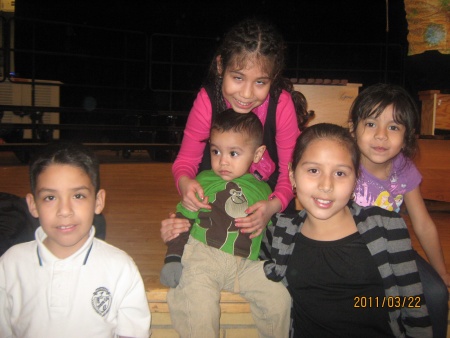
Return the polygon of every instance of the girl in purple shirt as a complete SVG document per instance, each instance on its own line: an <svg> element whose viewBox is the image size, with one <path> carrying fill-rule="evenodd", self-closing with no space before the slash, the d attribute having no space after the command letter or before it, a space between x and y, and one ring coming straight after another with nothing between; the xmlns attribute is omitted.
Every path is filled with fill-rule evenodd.
<svg viewBox="0 0 450 338"><path fill-rule="evenodd" d="M415 233L428 258L429 264L416 252L416 259L433 328L433 336L445 338L448 324L448 288L450 284L450 274L447 272L437 230L435 225L428 212L420 191L421 176L412 160L417 148L415 129L418 113L413 100L405 89L395 85L385 84L376 84L367 88L357 96L350 111L350 129L355 137L361 153L361 172L355 188L355 201L362 206L376 205L382 208L399 212L403 200Z"/></svg>

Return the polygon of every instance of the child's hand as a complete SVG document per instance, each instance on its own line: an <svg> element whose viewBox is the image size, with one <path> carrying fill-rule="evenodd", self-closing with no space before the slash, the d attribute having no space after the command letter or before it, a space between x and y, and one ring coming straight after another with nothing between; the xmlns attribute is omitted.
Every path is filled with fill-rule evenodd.
<svg viewBox="0 0 450 338"><path fill-rule="evenodd" d="M441 276L444 282L449 289L450 287L450 273L446 272L446 274L442 276Z"/></svg>
<svg viewBox="0 0 450 338"><path fill-rule="evenodd" d="M181 218L176 218L174 213L169 214L169 218L162 221L160 231L162 240L166 243L175 238L179 236L179 234L184 232L189 231L191 225L187 219Z"/></svg>
<svg viewBox="0 0 450 338"><path fill-rule="evenodd" d="M249 207L246 211L249 216L242 218L235 218L235 224L237 228L243 228L239 230L243 233L251 233L250 238L258 237L265 228L269 222L272 216L281 209L281 202L277 199L273 199L270 201L260 201Z"/></svg>
<svg viewBox="0 0 450 338"><path fill-rule="evenodd" d="M181 202L183 206L187 209L191 211L197 211L202 208L211 209L208 203L208 198L204 196L204 192L200 184L195 179L191 179L185 176L180 178L178 183L180 192L182 196L182 200Z"/></svg>

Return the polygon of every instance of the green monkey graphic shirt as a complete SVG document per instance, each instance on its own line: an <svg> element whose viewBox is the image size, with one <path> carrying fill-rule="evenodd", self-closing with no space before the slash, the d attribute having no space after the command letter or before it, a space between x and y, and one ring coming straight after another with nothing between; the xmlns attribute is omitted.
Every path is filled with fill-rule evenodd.
<svg viewBox="0 0 450 338"><path fill-rule="evenodd" d="M217 175L211 170L207 170L201 172L196 178L203 188L205 196L208 196L212 210L202 209L197 212L192 212L184 208L180 202L177 206L177 211L187 218L191 220L193 224L190 233L191 236L207 245L231 254L253 260L257 260L259 253L263 233L252 239L249 238L250 234L241 233L235 225L234 219L248 216L245 212L248 207L261 200L267 200L272 191L266 182L257 180L252 174L246 174L231 181L225 181Z"/></svg>

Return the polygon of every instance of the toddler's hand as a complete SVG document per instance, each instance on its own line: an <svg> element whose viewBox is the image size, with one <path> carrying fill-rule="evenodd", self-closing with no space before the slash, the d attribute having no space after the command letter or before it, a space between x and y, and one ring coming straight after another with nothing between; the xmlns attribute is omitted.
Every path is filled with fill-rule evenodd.
<svg viewBox="0 0 450 338"><path fill-rule="evenodd" d="M200 208L211 209L208 203L208 198L204 196L204 192L200 184L194 179L190 179L184 175L178 182L180 192L182 196L182 200L181 202L184 207L189 210L194 212L199 210Z"/></svg>

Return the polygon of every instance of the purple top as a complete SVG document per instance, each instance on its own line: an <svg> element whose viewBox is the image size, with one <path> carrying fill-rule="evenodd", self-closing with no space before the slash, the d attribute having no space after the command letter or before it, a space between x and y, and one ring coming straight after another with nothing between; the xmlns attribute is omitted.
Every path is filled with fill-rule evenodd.
<svg viewBox="0 0 450 338"><path fill-rule="evenodd" d="M401 153L394 158L391 172L387 180L381 180L370 174L361 164L360 169L360 175L355 188L355 202L362 206L366 206L375 205L388 210L399 212L401 204L403 203L403 197L406 193L415 189L420 184L422 177L420 173L412 161L406 158Z"/></svg>

